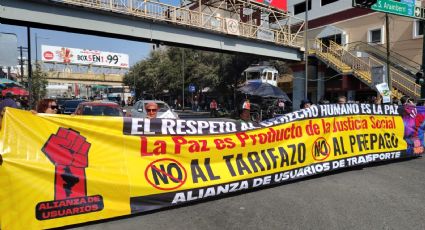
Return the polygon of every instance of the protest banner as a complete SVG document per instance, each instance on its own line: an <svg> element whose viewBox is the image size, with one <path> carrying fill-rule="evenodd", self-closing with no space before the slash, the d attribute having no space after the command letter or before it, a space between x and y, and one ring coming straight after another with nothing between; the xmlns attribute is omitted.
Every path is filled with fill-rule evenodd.
<svg viewBox="0 0 425 230"><path fill-rule="evenodd" d="M256 124L231 121L152 119L37 114L8 108L3 119L0 139L3 162L0 168L0 200L0 229L45 229L144 212L268 186L344 168L365 165L376 162L423 155L425 119L425 109L421 107L398 108L392 105L350 104L331 104L311 107Z"/></svg>

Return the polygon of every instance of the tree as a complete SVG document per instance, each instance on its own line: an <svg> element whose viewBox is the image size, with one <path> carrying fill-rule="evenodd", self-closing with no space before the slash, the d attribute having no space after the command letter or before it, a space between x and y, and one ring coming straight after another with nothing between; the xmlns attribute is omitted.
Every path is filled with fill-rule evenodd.
<svg viewBox="0 0 425 230"><path fill-rule="evenodd" d="M186 93L188 84L195 84L197 89L201 90L207 87L216 95L224 101L234 101L235 97L235 90L241 83L245 82L245 78L240 75L249 66L263 61L259 56L251 55L235 54L237 55L173 47L167 47L152 51L146 59L139 62L135 65L131 67L129 72L124 78L124 84L136 87L136 96L140 98L142 91L155 97L167 90L171 96L175 97L181 94L183 88ZM286 63L279 61L272 61L273 64L281 73L289 71ZM185 85L183 87L183 70L184 72L184 81Z"/></svg>
<svg viewBox="0 0 425 230"><path fill-rule="evenodd" d="M177 95L181 92L183 85L182 67L184 68L185 78L185 84L191 83L196 84L199 90L205 87L215 88L219 82L219 78L218 73L219 69L218 65L219 59L218 55L214 53L173 47L169 47L165 49L155 50L151 52L148 58L139 62L131 68L129 72L124 78L125 85L132 85L136 87L139 97L141 92L145 92L151 94L155 97L166 90L170 91L170 94Z"/></svg>
<svg viewBox="0 0 425 230"><path fill-rule="evenodd" d="M274 66L278 71L279 72L279 76L282 76L284 74L291 74L292 72L292 70L287 62L276 60L271 60L270 63L270 65Z"/></svg>
<svg viewBox="0 0 425 230"><path fill-rule="evenodd" d="M151 52L148 58L139 62L132 67L131 67L129 72L124 76L124 84L136 87L135 88L137 97L146 96L142 93L153 95L151 96L155 98L165 90L169 90L175 87L176 82L175 81L175 65L169 58L166 49L159 49Z"/></svg>
<svg viewBox="0 0 425 230"><path fill-rule="evenodd" d="M47 92L46 87L48 83L47 79L48 75L47 73L42 71L40 65L36 63L35 70L32 75L31 79L28 80L31 82L31 88L30 92L29 92L32 98L31 105L30 103L30 108L35 108L38 101L44 98L45 97Z"/></svg>

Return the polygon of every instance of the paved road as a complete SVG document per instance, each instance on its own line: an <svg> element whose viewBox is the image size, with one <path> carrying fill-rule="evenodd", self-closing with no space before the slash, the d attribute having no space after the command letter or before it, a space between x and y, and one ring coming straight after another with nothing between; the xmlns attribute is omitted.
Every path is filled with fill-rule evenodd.
<svg viewBox="0 0 425 230"><path fill-rule="evenodd" d="M412 229L425 230L425 156L414 160L399 161L388 164L375 164L371 167L346 170L278 186L191 205L132 217L83 226L74 229L100 230L155 229L173 229L177 230L190 229L245 229L312 229L316 230L327 229Z"/></svg>

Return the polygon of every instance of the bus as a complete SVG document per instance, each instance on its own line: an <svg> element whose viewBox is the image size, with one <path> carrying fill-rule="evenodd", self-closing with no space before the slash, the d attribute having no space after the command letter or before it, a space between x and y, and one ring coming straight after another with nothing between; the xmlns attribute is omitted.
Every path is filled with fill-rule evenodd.
<svg viewBox="0 0 425 230"><path fill-rule="evenodd" d="M113 101L120 102L118 103L122 104L123 99L126 105L127 104L127 100L132 97L131 91L129 86L107 86L105 89L105 93L108 100Z"/></svg>

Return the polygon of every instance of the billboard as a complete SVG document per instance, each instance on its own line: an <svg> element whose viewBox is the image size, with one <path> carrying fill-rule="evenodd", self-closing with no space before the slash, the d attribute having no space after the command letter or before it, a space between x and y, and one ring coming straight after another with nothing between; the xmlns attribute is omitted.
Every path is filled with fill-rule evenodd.
<svg viewBox="0 0 425 230"><path fill-rule="evenodd" d="M126 54L106 52L104 51L81 49L73 48L56 46L52 46L42 45L42 61L47 62L55 62L67 64L87 65L104 66L110 67L129 68L129 56Z"/></svg>
<svg viewBox="0 0 425 230"><path fill-rule="evenodd" d="M287 0L254 0L260 3L274 7L280 10L287 11Z"/></svg>

